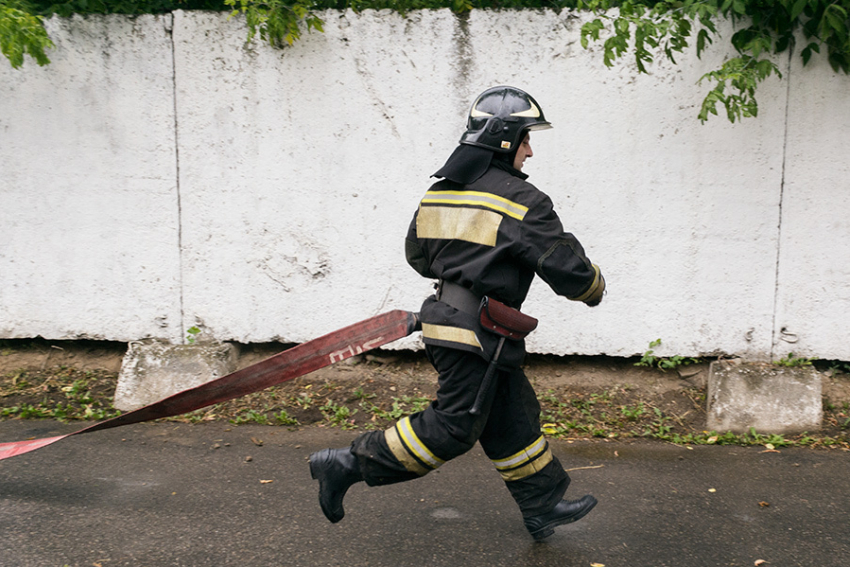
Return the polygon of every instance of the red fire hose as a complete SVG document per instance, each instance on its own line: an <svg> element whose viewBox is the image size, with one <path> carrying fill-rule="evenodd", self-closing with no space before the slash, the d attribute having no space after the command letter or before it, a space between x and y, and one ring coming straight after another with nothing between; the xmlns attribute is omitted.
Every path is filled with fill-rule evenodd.
<svg viewBox="0 0 850 567"><path fill-rule="evenodd" d="M294 347L258 363L204 384L178 393L152 404L66 435L25 441L0 443L0 460L27 453L56 442L70 436L178 415L255 392L293 379L337 362L368 351L409 335L419 328L418 315L407 311L395 310L357 323Z"/></svg>

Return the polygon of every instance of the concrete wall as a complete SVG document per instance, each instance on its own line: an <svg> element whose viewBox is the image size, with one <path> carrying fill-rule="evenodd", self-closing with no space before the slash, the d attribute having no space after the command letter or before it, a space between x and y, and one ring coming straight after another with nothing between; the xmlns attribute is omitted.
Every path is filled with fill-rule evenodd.
<svg viewBox="0 0 850 567"><path fill-rule="evenodd" d="M403 236L419 199L462 133L468 108L477 92L497 84L512 84L533 93L556 128L533 136L534 157L525 164L529 179L553 198L567 229L576 234L605 273L610 293L595 310L557 298L538 281L524 310L542 319L528 348L539 353L634 355L661 337L660 355L733 353L756 359L794 354L850 360L850 263L850 173L842 135L850 126L849 83L818 58L803 70L796 59L782 58L783 80L770 79L759 88L760 117L733 126L722 116L702 125L695 117L708 86L695 83L724 57L724 40L700 61L689 53L674 66L659 59L649 75L639 76L629 61L605 69L597 47L585 52L579 44L581 20L567 11L473 12L465 20L443 10L411 13L405 18L391 12L325 13L325 33L312 33L284 51L245 42L245 25L222 14L178 12L164 16L57 19L47 24L56 45L51 65L41 69L29 62L18 72L0 61L0 337L133 339L152 336L182 342L186 328L199 323L220 340L300 342L389 309L415 310L432 288L404 262ZM398 346L416 347L415 337Z"/></svg>

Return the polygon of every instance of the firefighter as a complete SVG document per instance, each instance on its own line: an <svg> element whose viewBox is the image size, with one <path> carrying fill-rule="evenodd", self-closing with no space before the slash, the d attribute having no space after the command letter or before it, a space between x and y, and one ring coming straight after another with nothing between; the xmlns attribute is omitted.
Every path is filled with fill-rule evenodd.
<svg viewBox="0 0 850 567"><path fill-rule="evenodd" d="M606 284L599 268L590 262L577 238L565 232L549 197L528 182L522 170L525 160L531 157L530 132L552 128L534 98L520 89L501 85L481 93L470 109L466 131L445 165L432 176L441 179L431 186L414 214L405 243L407 261L421 276L437 280L436 293L425 300L420 312L426 355L440 375L436 399L423 411L404 418L385 431L368 432L356 438L350 448L322 450L310 456L311 476L319 481L319 501L324 514L333 523L344 518L343 498L350 485L364 480L371 487L419 478L472 448L477 440L493 463L521 511L526 528L536 541L553 534L554 527L581 519L597 504L589 494L577 500L563 500L570 479L540 431L538 398L520 366L526 353L523 339L505 341L482 325L479 313L485 297L519 311L536 274L558 295L593 306L600 303ZM494 387L482 392L481 411L471 412L490 362L497 358Z"/></svg>

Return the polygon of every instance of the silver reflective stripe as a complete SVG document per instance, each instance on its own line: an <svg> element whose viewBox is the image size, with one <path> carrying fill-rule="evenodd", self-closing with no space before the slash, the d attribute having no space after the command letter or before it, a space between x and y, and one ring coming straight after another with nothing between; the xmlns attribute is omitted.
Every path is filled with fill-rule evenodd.
<svg viewBox="0 0 850 567"><path fill-rule="evenodd" d="M499 473L504 481L515 481L524 479L544 469L554 459L550 449L547 447L545 451L536 459L521 467L508 470L500 470Z"/></svg>
<svg viewBox="0 0 850 567"><path fill-rule="evenodd" d="M518 220L522 220L528 211L527 207L491 193L472 191L428 191L422 200L422 204L474 205L484 207L507 215Z"/></svg>
<svg viewBox="0 0 850 567"><path fill-rule="evenodd" d="M420 464L407 450L399 435L398 429L394 426L384 432L385 440L388 446L395 457L407 470L421 476L427 474L429 470Z"/></svg>
<svg viewBox="0 0 850 567"><path fill-rule="evenodd" d="M539 109L533 102L529 101L530 104L530 108L524 111L513 113L509 116L518 117L526 117L535 118L540 117L541 113Z"/></svg>
<svg viewBox="0 0 850 567"><path fill-rule="evenodd" d="M544 437L541 435L538 439L525 448L511 456L506 458L492 460L504 481L514 481L523 479L540 471L548 465L553 460L553 456Z"/></svg>
<svg viewBox="0 0 850 567"><path fill-rule="evenodd" d="M502 470L516 467L537 457L546 447L546 442L544 437L540 436L535 442L513 455L504 459L492 460L497 469Z"/></svg>
<svg viewBox="0 0 850 567"><path fill-rule="evenodd" d="M406 448L420 460L426 463L435 469L444 464L444 461L435 456L420 440L413 430L409 417L405 417L395 425L404 443Z"/></svg>

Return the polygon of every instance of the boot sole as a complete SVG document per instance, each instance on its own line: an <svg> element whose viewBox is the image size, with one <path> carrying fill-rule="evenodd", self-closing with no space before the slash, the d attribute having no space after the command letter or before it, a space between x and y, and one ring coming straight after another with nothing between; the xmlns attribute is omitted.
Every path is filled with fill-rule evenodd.
<svg viewBox="0 0 850 567"><path fill-rule="evenodd" d="M569 518L554 521L547 524L531 534L535 541L540 541L554 534L554 528L558 526L572 523L581 519L585 516L595 507L598 502L594 499L592 503L581 511L573 516Z"/></svg>

